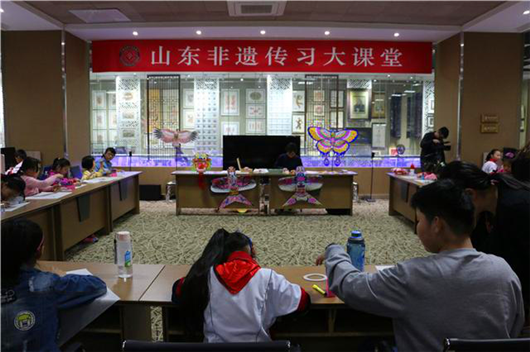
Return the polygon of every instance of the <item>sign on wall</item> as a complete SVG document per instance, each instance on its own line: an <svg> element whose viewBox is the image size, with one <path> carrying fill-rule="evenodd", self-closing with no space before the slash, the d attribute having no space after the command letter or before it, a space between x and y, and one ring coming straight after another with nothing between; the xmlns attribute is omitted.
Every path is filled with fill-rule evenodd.
<svg viewBox="0 0 530 352"><path fill-rule="evenodd" d="M316 41L272 40L111 40L109 41L93 41L92 46L92 58L93 72L151 72L155 71L200 72L330 72L356 73L432 73L432 45L428 42L343 41L332 41L322 40Z"/></svg>

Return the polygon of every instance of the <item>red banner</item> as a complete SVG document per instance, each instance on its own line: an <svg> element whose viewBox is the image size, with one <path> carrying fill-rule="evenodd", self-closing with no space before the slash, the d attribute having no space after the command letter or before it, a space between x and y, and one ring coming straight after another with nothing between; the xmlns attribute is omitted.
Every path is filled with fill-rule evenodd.
<svg viewBox="0 0 530 352"><path fill-rule="evenodd" d="M92 58L93 72L269 72L309 72L332 73L386 73L429 74L432 69L432 44L425 42L342 41L248 40L119 40L117 41L94 41L92 45Z"/></svg>

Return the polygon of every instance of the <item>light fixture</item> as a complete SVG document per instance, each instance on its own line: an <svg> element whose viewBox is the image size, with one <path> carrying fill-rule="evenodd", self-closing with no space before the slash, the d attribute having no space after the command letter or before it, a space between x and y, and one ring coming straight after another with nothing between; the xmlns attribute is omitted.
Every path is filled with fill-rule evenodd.
<svg viewBox="0 0 530 352"><path fill-rule="evenodd" d="M377 80L374 80L374 82L377 82Z"/></svg>
<svg viewBox="0 0 530 352"><path fill-rule="evenodd" d="M65 44L65 42L61 42L61 45L64 46Z"/></svg>
<svg viewBox="0 0 530 352"><path fill-rule="evenodd" d="M197 30L196 33L197 35L201 35L202 33L202 31L201 30Z"/></svg>
<svg viewBox="0 0 530 352"><path fill-rule="evenodd" d="M394 37L399 37L400 35L400 33L396 32L394 33Z"/></svg>
<svg viewBox="0 0 530 352"><path fill-rule="evenodd" d="M140 34L136 31L134 31L132 32L133 36L137 36Z"/></svg>
<svg viewBox="0 0 530 352"><path fill-rule="evenodd" d="M411 75L410 79L412 80L413 78Z"/></svg>
<svg viewBox="0 0 530 352"><path fill-rule="evenodd" d="M261 35L265 35L266 33L266 31L265 30L261 30L260 33Z"/></svg>
<svg viewBox="0 0 530 352"><path fill-rule="evenodd" d="M465 47L464 46L463 42L462 44L460 44L461 47Z"/></svg>
<svg viewBox="0 0 530 352"><path fill-rule="evenodd" d="M0 8L0 13L4 13L4 10Z"/></svg>
<svg viewBox="0 0 530 352"><path fill-rule="evenodd" d="M242 78L239 80L242 82L245 80Z"/></svg>
<svg viewBox="0 0 530 352"><path fill-rule="evenodd" d="M325 30L324 35L329 36L330 35L330 31L326 31Z"/></svg>
<svg viewBox="0 0 530 352"><path fill-rule="evenodd" d="M390 76L392 75L387 75L388 78L392 77Z"/></svg>
<svg viewBox="0 0 530 352"><path fill-rule="evenodd" d="M523 12L523 15L529 15L530 14L530 10L527 10ZM1 12L3 12L3 10L0 11Z"/></svg>

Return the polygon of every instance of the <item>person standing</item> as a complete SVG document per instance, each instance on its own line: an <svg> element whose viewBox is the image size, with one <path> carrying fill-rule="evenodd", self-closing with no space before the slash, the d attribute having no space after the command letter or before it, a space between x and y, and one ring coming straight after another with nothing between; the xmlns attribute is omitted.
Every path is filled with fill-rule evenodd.
<svg viewBox="0 0 530 352"><path fill-rule="evenodd" d="M445 163L444 145L444 141L449 135L449 131L446 127L442 127L438 130L433 132L429 132L425 134L420 143L421 151L420 159L422 171L432 171L438 164Z"/></svg>

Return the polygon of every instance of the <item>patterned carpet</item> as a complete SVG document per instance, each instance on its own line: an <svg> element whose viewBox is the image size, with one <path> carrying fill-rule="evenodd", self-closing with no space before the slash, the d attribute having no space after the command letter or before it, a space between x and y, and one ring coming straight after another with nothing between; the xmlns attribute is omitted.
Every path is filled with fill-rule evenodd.
<svg viewBox="0 0 530 352"><path fill-rule="evenodd" d="M379 200L375 203L355 203L353 216L329 216L323 210L307 211L300 213L267 216L249 213L242 215L234 212L217 214L212 211L199 210L179 216L175 216L175 204L161 201L155 202L141 201L141 213L135 216L127 215L118 220L114 231L127 230L131 232L134 245L133 259L135 263L148 264L192 264L200 254L211 236L218 228L223 227L229 231L239 230L251 237L256 248L258 260L262 266L291 265L312 265L315 259L330 242L345 244L351 230L360 230L366 240L366 264L390 264L410 258L427 255L412 228L412 224L403 218L388 216L388 200ZM68 251L66 255L68 261L85 261L111 263L114 261L113 246L113 235L101 237L96 244L80 244Z"/></svg>
<svg viewBox="0 0 530 352"><path fill-rule="evenodd" d="M175 216L175 203L141 201L140 215L126 215L117 221L115 231L127 230L131 232L133 240L133 262L143 264L192 264L199 256L209 239L218 228L223 227L229 231L239 230L251 237L256 249L258 261L262 267L288 265L313 265L316 258L330 242L345 244L351 230L360 230L366 240L366 264L391 264L410 258L427 255L418 238L413 232L412 224L403 218L388 216L388 200L378 200L374 203L355 203L353 216L331 216L326 214L324 210L306 211L299 213L265 216L254 213L240 214L233 212L220 214L207 210L198 210ZM80 244L69 250L66 254L67 261L114 263L113 235L101 237L96 244ZM153 340L162 340L162 323L161 310L153 307L152 314Z"/></svg>

